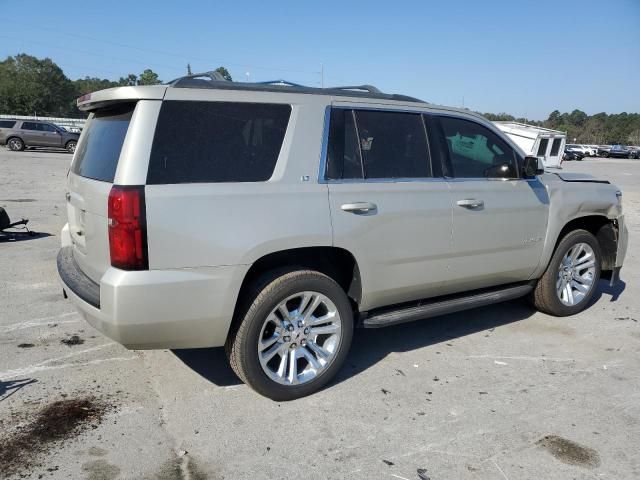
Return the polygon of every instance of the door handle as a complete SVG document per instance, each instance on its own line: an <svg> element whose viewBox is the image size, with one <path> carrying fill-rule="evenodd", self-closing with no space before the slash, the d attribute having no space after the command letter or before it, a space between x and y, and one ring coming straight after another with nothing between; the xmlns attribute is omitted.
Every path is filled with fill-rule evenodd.
<svg viewBox="0 0 640 480"><path fill-rule="evenodd" d="M375 212L377 210L377 206L373 203L369 202L356 202L352 203L348 203L341 205L341 209L346 212L357 214L363 214Z"/></svg>
<svg viewBox="0 0 640 480"><path fill-rule="evenodd" d="M472 199L463 199L457 201L457 205L465 208L472 209L482 208L484 205L484 201L480 200Z"/></svg>

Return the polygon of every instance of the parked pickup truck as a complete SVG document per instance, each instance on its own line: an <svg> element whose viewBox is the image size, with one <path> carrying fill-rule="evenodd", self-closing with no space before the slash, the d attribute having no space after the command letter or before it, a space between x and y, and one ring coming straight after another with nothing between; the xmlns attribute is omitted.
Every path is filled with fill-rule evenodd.
<svg viewBox="0 0 640 480"><path fill-rule="evenodd" d="M492 123L470 111L432 105L404 95L386 94L371 86L311 88L280 82L276 84L232 83L210 73L180 78L167 85L112 88L79 98L78 107L90 113L67 178L67 213L57 265L64 291L91 325L131 349L225 347L236 374L259 393L280 401L308 395L325 385L341 367L351 344L354 327L379 328L526 296L538 310L559 317L576 314L588 306L601 278L617 280L628 245L620 189L606 181L571 173L545 173L538 158L528 157Z"/></svg>

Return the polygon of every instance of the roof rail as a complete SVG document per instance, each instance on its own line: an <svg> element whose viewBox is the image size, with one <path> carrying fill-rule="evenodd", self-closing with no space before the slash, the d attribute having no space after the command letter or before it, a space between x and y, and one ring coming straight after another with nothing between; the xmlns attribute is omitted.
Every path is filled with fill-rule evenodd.
<svg viewBox="0 0 640 480"><path fill-rule="evenodd" d="M259 82L255 82L256 85L270 85L283 86L300 87L304 87L303 85L288 81L283 79L266 81Z"/></svg>
<svg viewBox="0 0 640 480"><path fill-rule="evenodd" d="M229 82L220 72L214 71L209 71L207 72L199 73L180 77L169 82L167 84L174 86L180 85L180 82L187 80L200 79L198 78L206 77L212 81L218 81Z"/></svg>
<svg viewBox="0 0 640 480"><path fill-rule="evenodd" d="M345 86L329 87L330 89L339 90L351 90L364 91L370 93L374 93L379 94L384 93L376 87L371 85L359 85L357 86Z"/></svg>

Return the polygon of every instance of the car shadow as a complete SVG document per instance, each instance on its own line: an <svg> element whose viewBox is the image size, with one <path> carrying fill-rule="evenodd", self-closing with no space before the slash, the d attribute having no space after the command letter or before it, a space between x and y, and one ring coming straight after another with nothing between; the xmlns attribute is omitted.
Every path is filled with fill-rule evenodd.
<svg viewBox="0 0 640 480"><path fill-rule="evenodd" d="M356 329L351 349L344 366L330 385L338 383L362 372L380 361L393 352L405 352L436 344L525 319L536 312L522 301L512 301L499 304L456 313L378 329ZM173 350L174 354L188 367L209 381L219 386L237 385L241 382L230 367L223 347L215 348Z"/></svg>
<svg viewBox="0 0 640 480"><path fill-rule="evenodd" d="M66 150L67 149L59 148L50 148L44 147L40 148L36 147L29 147L24 150L24 152L31 152L52 153L56 153L69 155L71 153Z"/></svg>
<svg viewBox="0 0 640 480"><path fill-rule="evenodd" d="M53 235L45 232L37 232L33 231L29 232L12 232L0 231L0 243L7 242L19 242L29 240L34 240L49 237Z"/></svg>
<svg viewBox="0 0 640 480"><path fill-rule="evenodd" d="M0 402L4 401L21 389L29 385L38 382L34 379L19 379L21 380L7 381L0 381Z"/></svg>

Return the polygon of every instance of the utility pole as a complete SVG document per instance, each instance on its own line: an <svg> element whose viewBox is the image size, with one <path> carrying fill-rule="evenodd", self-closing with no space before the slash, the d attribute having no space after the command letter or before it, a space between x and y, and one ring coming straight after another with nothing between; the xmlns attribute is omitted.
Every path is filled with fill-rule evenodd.
<svg viewBox="0 0 640 480"><path fill-rule="evenodd" d="M192 75L192 72L191 67L189 62L187 65L187 75Z"/></svg>

